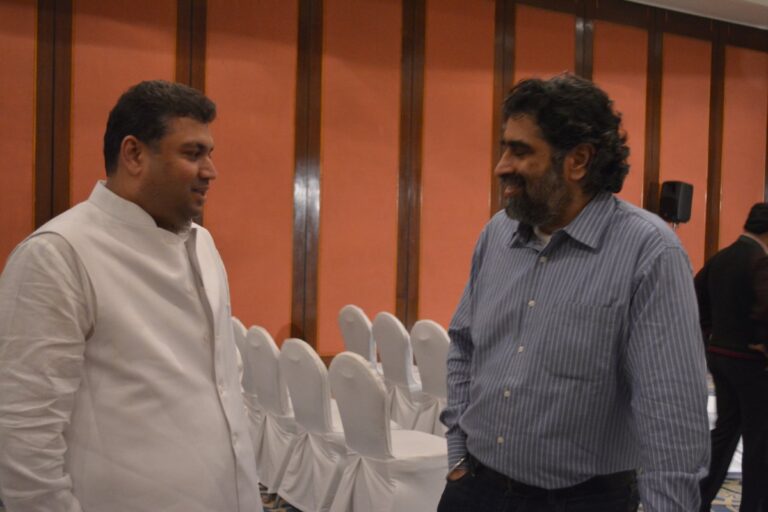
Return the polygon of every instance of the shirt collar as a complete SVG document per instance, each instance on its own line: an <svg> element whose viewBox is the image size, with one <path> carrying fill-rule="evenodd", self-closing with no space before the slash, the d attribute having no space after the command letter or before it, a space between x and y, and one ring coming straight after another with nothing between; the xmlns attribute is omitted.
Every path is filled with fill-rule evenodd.
<svg viewBox="0 0 768 512"><path fill-rule="evenodd" d="M90 196L88 201L109 215L124 223L140 227L146 229L156 230L161 236L169 241L187 241L191 231L195 229L194 225L190 225L189 227L178 233L173 233L169 231L158 227L155 221L145 210L135 203L121 197L106 187L106 181L100 180L96 184Z"/></svg>
<svg viewBox="0 0 768 512"><path fill-rule="evenodd" d="M616 201L611 192L598 192L587 204L571 222L561 230L576 241L592 249L597 248L608 226L612 213L616 206ZM519 223L512 237L511 245L522 244L529 242L534 232L530 225Z"/></svg>

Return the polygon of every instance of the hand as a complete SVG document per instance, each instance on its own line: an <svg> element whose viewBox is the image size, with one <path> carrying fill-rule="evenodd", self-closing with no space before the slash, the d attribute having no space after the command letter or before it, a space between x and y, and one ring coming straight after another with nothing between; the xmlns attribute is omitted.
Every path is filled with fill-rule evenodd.
<svg viewBox="0 0 768 512"><path fill-rule="evenodd" d="M460 479L466 475L470 471L467 467L462 465L454 468L447 474L446 479L450 482L454 482Z"/></svg>
<svg viewBox="0 0 768 512"><path fill-rule="evenodd" d="M454 482L462 478L469 472L468 455L461 457L455 465L450 468L449 472L446 476L446 480L449 482Z"/></svg>

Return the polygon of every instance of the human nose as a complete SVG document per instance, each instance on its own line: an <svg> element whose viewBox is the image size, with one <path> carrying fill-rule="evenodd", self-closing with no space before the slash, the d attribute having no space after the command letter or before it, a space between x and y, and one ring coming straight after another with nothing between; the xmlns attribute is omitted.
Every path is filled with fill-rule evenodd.
<svg viewBox="0 0 768 512"><path fill-rule="evenodd" d="M200 174L205 179L211 180L216 179L218 175L218 171L215 164L210 156L208 156L203 163Z"/></svg>
<svg viewBox="0 0 768 512"><path fill-rule="evenodd" d="M516 164L516 160L509 149L505 149L502 154L494 170L494 176L499 177L517 172Z"/></svg>

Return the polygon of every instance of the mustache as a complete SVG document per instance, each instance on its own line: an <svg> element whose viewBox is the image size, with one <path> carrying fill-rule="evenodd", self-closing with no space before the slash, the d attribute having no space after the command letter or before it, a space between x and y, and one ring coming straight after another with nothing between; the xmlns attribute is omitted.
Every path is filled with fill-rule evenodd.
<svg viewBox="0 0 768 512"><path fill-rule="evenodd" d="M518 174L506 174L499 177L501 187L503 188L508 185L515 187L522 188L526 186L526 181L523 177Z"/></svg>

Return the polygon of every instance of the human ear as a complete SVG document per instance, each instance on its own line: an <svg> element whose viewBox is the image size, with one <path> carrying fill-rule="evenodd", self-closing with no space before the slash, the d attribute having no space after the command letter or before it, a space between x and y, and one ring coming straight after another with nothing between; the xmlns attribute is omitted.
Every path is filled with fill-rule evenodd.
<svg viewBox="0 0 768 512"><path fill-rule="evenodd" d="M133 135L128 135L122 140L120 148L119 157L125 169L130 175L135 176L141 173L145 159L146 146Z"/></svg>
<svg viewBox="0 0 768 512"><path fill-rule="evenodd" d="M585 143L578 145L568 152L565 160L567 175L572 181L577 182L586 176L590 164L594 155L595 150L593 145Z"/></svg>

